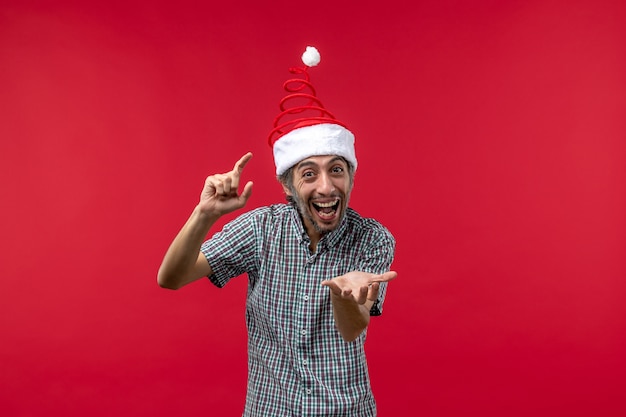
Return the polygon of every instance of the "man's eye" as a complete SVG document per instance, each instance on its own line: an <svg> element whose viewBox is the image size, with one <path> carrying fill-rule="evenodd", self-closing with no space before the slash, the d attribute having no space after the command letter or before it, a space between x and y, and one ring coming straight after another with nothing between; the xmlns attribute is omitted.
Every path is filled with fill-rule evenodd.
<svg viewBox="0 0 626 417"><path fill-rule="evenodd" d="M311 177L315 174L311 171L307 171L302 174L302 176L306 178Z"/></svg>
<svg viewBox="0 0 626 417"><path fill-rule="evenodd" d="M334 167L332 170L333 173L340 173L344 171L343 167L342 167L336 166L338 167Z"/></svg>

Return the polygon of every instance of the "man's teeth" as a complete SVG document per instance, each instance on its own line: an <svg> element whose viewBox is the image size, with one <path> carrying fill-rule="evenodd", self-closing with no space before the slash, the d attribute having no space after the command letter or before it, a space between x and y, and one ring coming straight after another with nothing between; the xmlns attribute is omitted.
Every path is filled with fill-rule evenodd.
<svg viewBox="0 0 626 417"><path fill-rule="evenodd" d="M313 203L317 206L323 208L327 208L332 207L337 204L337 201L332 201L334 202L322 203Z"/></svg>
<svg viewBox="0 0 626 417"><path fill-rule="evenodd" d="M320 217L326 219L330 219L334 217L336 213L338 204L339 204L339 199L331 202L319 202L313 203L314 208Z"/></svg>

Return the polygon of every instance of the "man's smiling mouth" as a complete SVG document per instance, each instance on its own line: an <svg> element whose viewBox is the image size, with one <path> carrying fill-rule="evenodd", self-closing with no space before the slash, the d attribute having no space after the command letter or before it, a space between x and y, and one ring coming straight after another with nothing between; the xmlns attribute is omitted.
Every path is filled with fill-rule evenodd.
<svg viewBox="0 0 626 417"><path fill-rule="evenodd" d="M320 203L322 202L312 203L312 205L320 218L325 219L330 219L335 216L337 210L339 206L340 199L336 199L335 201Z"/></svg>

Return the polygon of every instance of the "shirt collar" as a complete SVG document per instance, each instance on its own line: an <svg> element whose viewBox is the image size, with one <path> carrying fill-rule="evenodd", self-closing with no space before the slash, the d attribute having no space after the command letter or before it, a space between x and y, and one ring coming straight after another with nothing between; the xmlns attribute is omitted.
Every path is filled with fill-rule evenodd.
<svg viewBox="0 0 626 417"><path fill-rule="evenodd" d="M336 229L329 233L324 236L319 242L325 241L325 245L330 248L334 247L341 239L345 233L348 228L347 215L347 211L343 217L339 225Z"/></svg>
<svg viewBox="0 0 626 417"><path fill-rule="evenodd" d="M341 239L348 229L347 212L346 212L337 228L323 236L318 244L319 248L326 247L333 248ZM292 218L293 218L296 230L300 238L300 242L310 243L310 239L304 227L304 225L300 215L297 209L294 205L290 205L292 209Z"/></svg>

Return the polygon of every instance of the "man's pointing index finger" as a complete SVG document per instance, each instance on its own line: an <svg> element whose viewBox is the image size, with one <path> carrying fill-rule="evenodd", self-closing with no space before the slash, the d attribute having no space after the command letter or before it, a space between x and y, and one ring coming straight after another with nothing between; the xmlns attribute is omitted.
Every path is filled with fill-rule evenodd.
<svg viewBox="0 0 626 417"><path fill-rule="evenodd" d="M252 158L253 154L250 152L248 152L237 161L235 165L233 170L240 174L243 170L249 160Z"/></svg>

